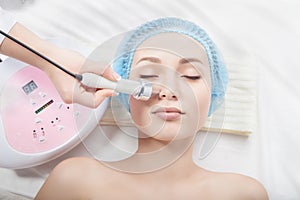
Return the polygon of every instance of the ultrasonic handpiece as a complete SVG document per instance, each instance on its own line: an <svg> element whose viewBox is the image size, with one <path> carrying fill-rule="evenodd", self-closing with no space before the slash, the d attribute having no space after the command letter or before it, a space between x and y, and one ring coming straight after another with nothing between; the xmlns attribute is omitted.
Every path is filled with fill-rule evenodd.
<svg viewBox="0 0 300 200"><path fill-rule="evenodd" d="M130 80L126 79L122 79L116 82L112 81L109 80L103 77L93 73L85 73L81 74L82 78L81 83L86 86L93 88L103 88L112 89L118 92L132 95L135 99L146 101L147 100L151 97L152 93L152 84L149 82L142 79L140 79L137 81Z"/></svg>
<svg viewBox="0 0 300 200"><path fill-rule="evenodd" d="M152 87L151 83L141 79L137 81L122 79L117 82L114 82L92 73L76 74L73 73L54 62L40 53L13 37L0 30L0 34L1 34L18 44L40 57L45 60L52 64L56 67L73 77L79 81L84 85L94 88L103 88L112 89L118 92L132 95L135 99L147 101L151 96L152 94Z"/></svg>

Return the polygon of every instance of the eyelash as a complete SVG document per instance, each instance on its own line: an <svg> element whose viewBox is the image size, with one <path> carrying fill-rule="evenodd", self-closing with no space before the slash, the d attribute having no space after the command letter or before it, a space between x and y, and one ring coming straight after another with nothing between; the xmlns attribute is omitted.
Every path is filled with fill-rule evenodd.
<svg viewBox="0 0 300 200"><path fill-rule="evenodd" d="M201 76L192 76L182 75L181 77L187 78L193 80L197 80L201 78Z"/></svg>
<svg viewBox="0 0 300 200"><path fill-rule="evenodd" d="M140 75L140 78L145 78L143 79L152 78L157 78L159 76L157 75Z"/></svg>
<svg viewBox="0 0 300 200"><path fill-rule="evenodd" d="M201 76L193 76L183 75L180 77L187 78L193 80L197 80L201 78ZM157 75L140 75L140 78L146 79L149 78L156 78L160 76Z"/></svg>

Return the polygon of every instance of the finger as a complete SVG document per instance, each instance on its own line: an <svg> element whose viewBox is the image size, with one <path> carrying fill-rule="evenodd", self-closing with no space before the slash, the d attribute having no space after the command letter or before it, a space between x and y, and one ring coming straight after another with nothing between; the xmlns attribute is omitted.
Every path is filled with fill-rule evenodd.
<svg viewBox="0 0 300 200"><path fill-rule="evenodd" d="M112 67L110 66L108 66L103 72L102 76L108 79L113 81L117 81L121 79L120 75L114 71Z"/></svg>
<svg viewBox="0 0 300 200"><path fill-rule="evenodd" d="M95 103L95 107L98 107L104 100L105 99L108 97L116 96L119 94L117 93L113 90L109 89L103 89L101 90L97 90L94 95Z"/></svg>
<svg viewBox="0 0 300 200"><path fill-rule="evenodd" d="M85 106L92 108L96 108L97 107L102 103L104 99L111 96L115 96L116 94L114 91L114 90L107 89L88 91L82 88L81 88L76 91L74 91L74 98L73 96L74 103L78 103Z"/></svg>
<svg viewBox="0 0 300 200"><path fill-rule="evenodd" d="M103 74L107 67L109 66L108 63L104 62L97 61L89 59L87 59L82 67L81 72L92 72L100 75Z"/></svg>

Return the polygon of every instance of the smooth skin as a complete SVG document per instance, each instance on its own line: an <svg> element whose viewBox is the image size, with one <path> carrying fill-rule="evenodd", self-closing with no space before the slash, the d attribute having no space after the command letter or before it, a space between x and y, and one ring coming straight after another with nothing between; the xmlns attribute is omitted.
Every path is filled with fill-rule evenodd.
<svg viewBox="0 0 300 200"><path fill-rule="evenodd" d="M221 173L209 171L195 164L192 159L193 149L193 140L196 133L203 125L207 117L210 103L210 81L208 60L204 48L194 40L174 33L165 33L150 38L140 46L141 50L137 51L134 56L130 78L133 79L142 77L153 82L155 92L149 101L143 102L130 98L130 106L132 117L139 130L139 148L135 155L125 160L109 163L101 162L90 158L80 157L67 159L56 166L36 196L35 200L71 200L128 199L145 200L149 199L166 200L198 199L213 200L268 200L268 195L263 186L256 180L247 176L231 173ZM147 156L153 152L158 152L148 163ZM173 142L178 146L171 148ZM159 164L152 168L150 164ZM183 150L178 152L178 148Z"/></svg>

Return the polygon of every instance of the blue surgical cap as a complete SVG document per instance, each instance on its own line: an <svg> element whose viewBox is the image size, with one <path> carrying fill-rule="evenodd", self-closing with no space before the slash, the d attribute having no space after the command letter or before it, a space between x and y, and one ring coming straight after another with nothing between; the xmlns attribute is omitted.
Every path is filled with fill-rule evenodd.
<svg viewBox="0 0 300 200"><path fill-rule="evenodd" d="M115 59L113 65L114 70L124 79L128 79L130 74L131 66L135 51L141 43L152 36L162 33L178 33L186 35L194 39L203 45L206 51L208 58L210 67L212 87L211 100L210 107L208 115L210 116L223 102L228 81L228 76L227 72L226 67L218 50L216 46L204 30L192 22L176 18L170 17L165 18L161 18L151 21L145 23L139 26L134 30L127 33L121 42L118 48L117 54ZM129 110L129 106L128 95L124 94L120 94L118 98L123 105Z"/></svg>

